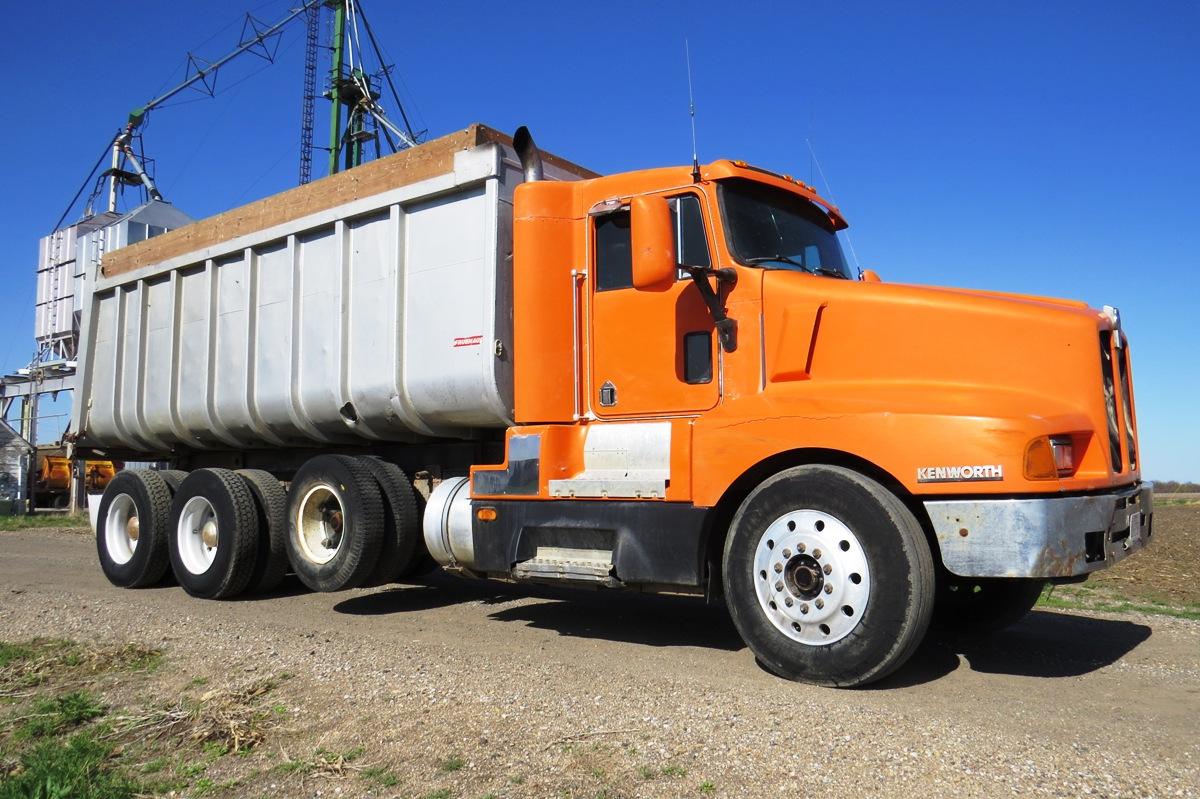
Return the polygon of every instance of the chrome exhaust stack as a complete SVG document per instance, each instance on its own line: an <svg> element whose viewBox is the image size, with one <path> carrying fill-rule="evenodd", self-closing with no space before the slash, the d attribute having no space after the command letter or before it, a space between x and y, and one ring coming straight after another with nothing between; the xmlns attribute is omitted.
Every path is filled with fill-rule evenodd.
<svg viewBox="0 0 1200 799"><path fill-rule="evenodd" d="M526 126L521 126L515 132L513 138L513 146L520 160L526 182L542 181L544 176L541 156L531 134Z"/></svg>

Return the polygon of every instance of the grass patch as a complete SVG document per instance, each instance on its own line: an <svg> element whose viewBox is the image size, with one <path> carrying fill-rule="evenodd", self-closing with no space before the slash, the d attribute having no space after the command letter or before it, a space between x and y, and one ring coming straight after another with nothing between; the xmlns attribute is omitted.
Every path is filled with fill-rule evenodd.
<svg viewBox="0 0 1200 799"><path fill-rule="evenodd" d="M162 771L167 766L169 761L166 757L156 757L142 765L140 770L144 774L156 774Z"/></svg>
<svg viewBox="0 0 1200 799"><path fill-rule="evenodd" d="M223 781L212 765L229 754L242 754L257 746L280 723L270 704L276 682L265 678L241 686L190 693L159 706L144 698L135 706L106 708L101 692L118 683L129 683L164 666L162 651L139 645L99 646L58 639L37 639L22 642L0 642L0 700L6 704L5 717L0 719L0 799L131 799L171 793L195 797L235 794L243 778ZM361 747L341 752L322 752L318 764L301 763L300 768L335 773L363 754ZM187 688L202 689L195 681Z"/></svg>
<svg viewBox="0 0 1200 799"><path fill-rule="evenodd" d="M365 748L360 746L341 751L318 748L310 758L300 759L289 759L274 766L272 770L280 773L306 775L310 774L333 775L340 775L350 771L359 771L365 776L376 769L365 769L352 764L365 754Z"/></svg>
<svg viewBox="0 0 1200 799"><path fill-rule="evenodd" d="M68 676L75 681L114 671L153 672L162 665L162 654L160 650L136 644L128 644L120 647L104 646L84 646L71 641L56 639L35 639L20 644L0 643L0 697L12 695L55 679Z"/></svg>
<svg viewBox="0 0 1200 799"><path fill-rule="evenodd" d="M710 795L715 792L715 784L706 780L699 785L698 789L701 794L706 795Z"/></svg>
<svg viewBox="0 0 1200 799"><path fill-rule="evenodd" d="M212 690L197 698L182 697L174 706L156 708L140 714L125 716L116 727L117 732L126 737L168 739L200 746L210 761L227 753L239 754L257 747L278 724L275 716L266 704L266 697L277 686L273 679L262 679L238 689Z"/></svg>
<svg viewBox="0 0 1200 799"><path fill-rule="evenodd" d="M452 794L449 789L440 789L426 794L421 799L452 799Z"/></svg>
<svg viewBox="0 0 1200 799"><path fill-rule="evenodd" d="M0 532L5 532L32 529L61 528L66 529L89 529L90 523L86 515L33 514L35 515L10 515L0 516Z"/></svg>
<svg viewBox="0 0 1200 799"><path fill-rule="evenodd" d="M372 767L362 770L362 777L382 787L393 787L399 783L399 779L391 770L381 767Z"/></svg>
<svg viewBox="0 0 1200 799"><path fill-rule="evenodd" d="M33 654L34 650L27 646L12 644L5 642L0 642L0 668L8 666L11 663L28 658Z"/></svg>
<svg viewBox="0 0 1200 799"><path fill-rule="evenodd" d="M190 779L204 773L208 767L208 763L203 761L195 761L191 762L178 764L175 770L177 775L186 779Z"/></svg>
<svg viewBox="0 0 1200 799"><path fill-rule="evenodd" d="M17 719L20 723L16 728L14 734L18 740L24 740L48 737L62 733L93 719L100 717L104 712L103 708L95 698L83 691L75 691L56 697L38 699L34 704L31 712Z"/></svg>
<svg viewBox="0 0 1200 799"><path fill-rule="evenodd" d="M1127 600L1102 597L1093 587L1071 586L1077 590L1068 592L1056 591L1049 587L1039 599L1037 605L1041 607L1084 610L1118 613L1137 613L1200 621L1200 606L1190 605L1180 607L1170 605L1164 602L1132 602Z"/></svg>
<svg viewBox="0 0 1200 799"><path fill-rule="evenodd" d="M21 755L19 767L0 782L0 799L24 799L31 797L47 799L130 799L141 792L141 786L113 767L110 760L114 747L98 740L94 731L83 731L64 741L52 738L41 741Z"/></svg>
<svg viewBox="0 0 1200 799"><path fill-rule="evenodd" d="M674 765L669 765L661 769L661 775L668 777L682 777L686 776L686 769L680 766Z"/></svg>
<svg viewBox="0 0 1200 799"><path fill-rule="evenodd" d="M452 773L461 770L466 764L464 759L454 754L439 765L440 770L446 773Z"/></svg>
<svg viewBox="0 0 1200 799"><path fill-rule="evenodd" d="M286 774L306 774L310 773L316 769L316 764L311 761L301 760L288 760L275 765L272 769L278 772Z"/></svg>

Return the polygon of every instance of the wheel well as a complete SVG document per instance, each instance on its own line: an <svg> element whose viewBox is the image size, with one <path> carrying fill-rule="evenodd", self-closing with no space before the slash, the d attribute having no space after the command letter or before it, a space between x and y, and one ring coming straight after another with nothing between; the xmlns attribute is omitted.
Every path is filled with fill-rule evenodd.
<svg viewBox="0 0 1200 799"><path fill-rule="evenodd" d="M938 545L927 513L922 502L917 499L891 474L870 461L843 451L820 448L804 448L778 453L752 466L731 484L718 501L708 519L704 536L705 567L707 580L706 595L711 598L723 595L721 567L725 542L734 516L746 497L761 483L778 472L797 466L812 464L834 465L850 469L876 481L893 493L914 515L925 534L936 568L940 572L944 569Z"/></svg>

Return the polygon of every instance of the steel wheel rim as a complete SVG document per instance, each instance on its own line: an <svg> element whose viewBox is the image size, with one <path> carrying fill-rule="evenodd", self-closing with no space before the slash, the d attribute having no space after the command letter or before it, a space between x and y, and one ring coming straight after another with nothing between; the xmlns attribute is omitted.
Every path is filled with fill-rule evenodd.
<svg viewBox="0 0 1200 799"><path fill-rule="evenodd" d="M137 511L136 504L129 494L118 494L110 503L105 520L105 543L108 556L118 566L129 562L135 553L140 535L140 521Z"/></svg>
<svg viewBox="0 0 1200 799"><path fill-rule="evenodd" d="M176 542L181 561L188 572L194 575L201 575L208 571L217 555L219 541L218 536L219 530L215 510L210 502L202 496L195 496L186 502L180 514L176 529Z"/></svg>
<svg viewBox="0 0 1200 799"><path fill-rule="evenodd" d="M761 610L776 628L790 639L809 646L829 645L848 636L860 622L870 594L870 572L865 553L857 536L839 519L823 511L800 509L784 514L769 525L760 538L755 551L753 580Z"/></svg>
<svg viewBox="0 0 1200 799"><path fill-rule="evenodd" d="M307 559L316 564L326 564L336 556L345 538L345 509L340 493L330 485L317 485L308 490L297 508L294 529L296 543Z"/></svg>

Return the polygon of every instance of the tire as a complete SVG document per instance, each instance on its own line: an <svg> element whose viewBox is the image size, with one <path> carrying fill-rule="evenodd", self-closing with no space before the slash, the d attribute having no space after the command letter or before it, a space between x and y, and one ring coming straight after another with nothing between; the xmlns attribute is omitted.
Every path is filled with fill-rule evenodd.
<svg viewBox="0 0 1200 799"><path fill-rule="evenodd" d="M119 471L105 488L98 511L96 533L98 554L102 570L110 582L116 586L136 588L158 584L166 574L169 566L167 533L170 511L171 495L167 483L155 472L147 470Z"/></svg>
<svg viewBox="0 0 1200 799"><path fill-rule="evenodd" d="M158 470L157 472L167 484L173 497L177 491L182 482L188 475L188 471L178 470Z"/></svg>
<svg viewBox="0 0 1200 799"><path fill-rule="evenodd" d="M948 575L939 582L932 626L940 630L954 635L973 636L997 632L1015 623L1029 613L1042 593L1046 581L1033 579L1006 579L964 578Z"/></svg>
<svg viewBox="0 0 1200 799"><path fill-rule="evenodd" d="M252 593L266 593L276 588L285 576L289 566L287 551L287 494L279 480L269 473L261 470L245 469L236 472L253 495L258 519L258 544L254 569L246 590Z"/></svg>
<svg viewBox="0 0 1200 799"><path fill-rule="evenodd" d="M783 678L821 685L847 687L864 685L886 677L911 657L927 631L934 605L935 577L932 555L918 521L902 502L875 481L844 467L808 465L785 470L763 482L748 496L735 515L724 547L723 576L727 606L740 635L764 667Z"/></svg>
<svg viewBox="0 0 1200 799"><path fill-rule="evenodd" d="M425 541L422 524L418 537L413 559L408 567L400 572L398 579L406 579L428 575L440 569L440 565L435 561L429 551ZM417 508L418 520L423 520L426 506L426 499L414 486L414 491Z"/></svg>
<svg viewBox="0 0 1200 799"><path fill-rule="evenodd" d="M168 535L171 566L177 580L187 593L198 598L215 599L231 598L245 590L253 573L258 545L258 516L251 491L239 475L228 469L206 468L191 472L182 482L172 501Z"/></svg>
<svg viewBox="0 0 1200 799"><path fill-rule="evenodd" d="M415 559L419 556L418 543L423 544L423 534L419 517L415 490L403 471L396 465L375 457L365 457L357 459L371 474L380 490L384 501L384 522L380 556L377 565L364 582L363 586L377 586L391 583L413 568Z"/></svg>
<svg viewBox="0 0 1200 799"><path fill-rule="evenodd" d="M356 458L339 455L321 455L308 460L296 474L289 487L287 548L289 561L300 580L313 591L331 592L361 586L375 567L381 552L384 529L384 504L380 490L370 471Z"/></svg>

